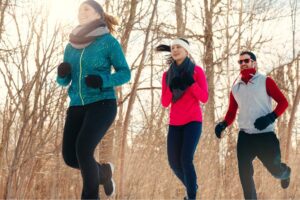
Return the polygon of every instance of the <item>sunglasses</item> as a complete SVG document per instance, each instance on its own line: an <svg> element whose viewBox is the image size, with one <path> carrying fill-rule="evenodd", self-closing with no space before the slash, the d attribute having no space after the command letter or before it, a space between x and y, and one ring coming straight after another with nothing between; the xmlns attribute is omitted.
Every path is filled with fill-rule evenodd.
<svg viewBox="0 0 300 200"><path fill-rule="evenodd" d="M244 63L243 62L246 64L247 64L251 61L254 61L251 59L245 59L243 60L238 60L238 62L240 65Z"/></svg>

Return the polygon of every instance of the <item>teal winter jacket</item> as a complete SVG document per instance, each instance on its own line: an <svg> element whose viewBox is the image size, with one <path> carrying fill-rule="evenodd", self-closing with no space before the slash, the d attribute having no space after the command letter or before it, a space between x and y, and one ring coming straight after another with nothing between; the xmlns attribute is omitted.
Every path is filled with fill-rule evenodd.
<svg viewBox="0 0 300 200"><path fill-rule="evenodd" d="M106 34L99 37L88 46L82 49L76 49L72 47L70 43L66 46L64 54L64 62L68 62L71 66L71 74L65 77L61 77L57 76L57 83L62 86L66 86L70 85L68 89L68 94L70 98L70 106L77 106L84 105L106 99L115 99L116 97L114 87L125 83L129 81L131 76L130 71L119 42L110 34ZM95 89L87 86L85 82L85 77L88 75L100 75L103 81L103 85L101 91L99 88ZM112 65L114 70L112 73L112 66Z"/></svg>

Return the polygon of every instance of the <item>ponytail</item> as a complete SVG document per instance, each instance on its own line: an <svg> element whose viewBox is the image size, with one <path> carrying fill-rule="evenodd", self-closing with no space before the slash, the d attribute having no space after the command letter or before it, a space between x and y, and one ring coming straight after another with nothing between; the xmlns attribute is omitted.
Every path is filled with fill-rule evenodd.
<svg viewBox="0 0 300 200"><path fill-rule="evenodd" d="M119 24L119 23L116 17L113 16L106 13L104 13L105 21L109 30L111 33L115 33L116 32L115 27L115 26Z"/></svg>

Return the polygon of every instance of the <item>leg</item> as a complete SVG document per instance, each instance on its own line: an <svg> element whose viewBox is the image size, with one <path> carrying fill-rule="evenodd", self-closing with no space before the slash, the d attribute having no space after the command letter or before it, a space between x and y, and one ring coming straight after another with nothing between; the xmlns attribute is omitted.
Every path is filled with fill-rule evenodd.
<svg viewBox="0 0 300 200"><path fill-rule="evenodd" d="M88 105L87 106L87 110L78 139L76 144L77 156L83 179L83 188L82 199L98 199L99 188L100 178L102 174L98 164L94 158L94 151L97 145L103 137L115 118L117 109L115 100L105 100Z"/></svg>
<svg viewBox="0 0 300 200"><path fill-rule="evenodd" d="M76 151L76 141L82 125L84 117L84 108L80 106L75 106L73 107L69 107L67 111L66 121L65 123L63 137L62 148L62 152L63 158L66 164L69 166L73 168L79 169L79 165L77 160Z"/></svg>
<svg viewBox="0 0 300 200"><path fill-rule="evenodd" d="M276 178L283 180L289 179L291 170L290 169L286 164L281 162L281 157L280 146L279 141L276 136L275 133L271 132L270 133L266 133L262 134L259 141L260 143L260 148L258 148L258 157L270 173Z"/></svg>
<svg viewBox="0 0 300 200"><path fill-rule="evenodd" d="M202 123L200 122L192 122L184 126L183 143L181 154L181 162L183 169L184 174L184 178L188 196L188 199L196 199L197 187L197 178L193 162L194 154L199 141L202 129Z"/></svg>
<svg viewBox="0 0 300 200"><path fill-rule="evenodd" d="M253 177L254 171L252 162L256 156L255 155L255 147L253 144L253 136L240 131L238 138L237 149L238 164L240 181L243 189L244 197L246 199L257 199L256 191L254 182Z"/></svg>
<svg viewBox="0 0 300 200"><path fill-rule="evenodd" d="M169 127L167 139L167 151L169 164L171 168L175 174L184 185L185 185L183 171L180 159L181 152L182 146L183 134L182 130L182 126L175 126L169 125Z"/></svg>

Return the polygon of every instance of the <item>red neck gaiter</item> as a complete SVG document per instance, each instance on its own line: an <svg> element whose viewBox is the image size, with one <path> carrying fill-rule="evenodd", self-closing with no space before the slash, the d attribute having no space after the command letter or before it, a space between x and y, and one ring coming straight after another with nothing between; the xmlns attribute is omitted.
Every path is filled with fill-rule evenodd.
<svg viewBox="0 0 300 200"><path fill-rule="evenodd" d="M245 83L249 83L247 82L253 77L256 72L256 69L254 68L249 68L245 69L240 72L241 76L241 78Z"/></svg>

